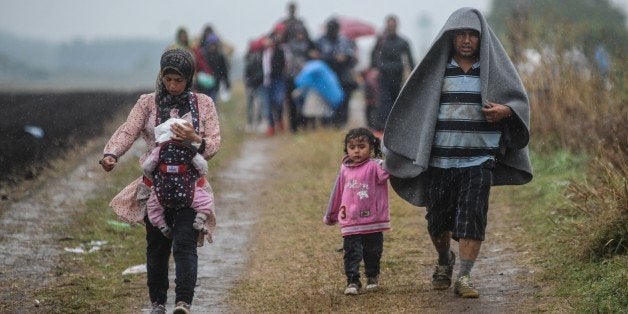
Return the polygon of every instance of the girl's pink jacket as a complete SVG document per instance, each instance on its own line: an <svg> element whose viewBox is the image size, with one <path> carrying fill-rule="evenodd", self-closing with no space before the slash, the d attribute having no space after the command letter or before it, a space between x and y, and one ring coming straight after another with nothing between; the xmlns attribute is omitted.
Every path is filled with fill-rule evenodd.
<svg viewBox="0 0 628 314"><path fill-rule="evenodd" d="M333 225L339 222L342 236L358 234L366 234L390 230L390 217L388 201L388 183L389 173L381 167L381 160L370 159L358 164L351 164L348 156L344 156L331 196L327 211L323 219L326 224Z"/></svg>

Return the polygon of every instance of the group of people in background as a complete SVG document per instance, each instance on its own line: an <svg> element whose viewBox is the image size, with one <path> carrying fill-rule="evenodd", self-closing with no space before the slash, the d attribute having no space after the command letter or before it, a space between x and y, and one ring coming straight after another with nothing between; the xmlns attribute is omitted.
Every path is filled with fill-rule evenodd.
<svg viewBox="0 0 628 314"><path fill-rule="evenodd" d="M290 131L294 132L314 126L318 123L324 126L344 127L348 121L349 104L354 91L359 88L364 75L359 75L355 70L359 57L355 40L342 33L340 22L335 16L328 19L325 25L325 31L318 39L312 40L303 21L296 16L296 4L291 2L287 5L288 16L277 24L269 34L261 39L251 41L245 58L246 64L245 72L249 113L247 123L249 129L254 129L260 117L256 121L254 113L254 99L259 96L267 123L266 134L271 135L284 129L278 108L287 108L289 113L288 117ZM368 126L380 137L388 113L401 86L402 76L405 69L412 69L414 64L410 47L407 41L397 34L397 19L394 15L386 18L387 25L383 33L378 36L372 51L370 66L366 71L379 79L364 82L368 90L366 111ZM306 78L299 78L312 73L320 73L316 78L320 81L308 86ZM317 101L322 102L330 110L310 110ZM335 88L341 91L340 101L326 94ZM322 61L310 65L320 71L305 71L305 65L316 60ZM269 72L273 80L259 79L256 73L261 71L266 76ZM311 92L318 87L318 93ZM277 62L264 62L271 59Z"/></svg>
<svg viewBox="0 0 628 314"><path fill-rule="evenodd" d="M221 86L224 87L223 93L227 94L231 87L231 82L229 76L229 65L228 58L233 52L233 48L225 43L223 43L211 25L206 25L198 39L194 41L190 40L189 34L186 28L180 27L176 33L175 43L166 48L167 50L177 48L185 49L192 53L196 66L193 82L193 88L198 92L208 95L217 103L220 98Z"/></svg>
<svg viewBox="0 0 628 314"><path fill-rule="evenodd" d="M288 130L294 133L321 125L341 128L348 123L349 104L353 94L360 86L364 86L366 99L365 119L370 129L380 138L389 111L401 86L402 79L415 66L409 43L397 33L398 18L391 15L386 18L386 25L382 33L378 35L372 51L368 68L361 73L357 73L356 68L359 58L355 39L342 34L340 21L335 17L328 18L325 25L325 33L313 40L304 22L297 15L297 5L291 1L287 6L287 16L276 23L269 32L249 41L244 58L244 83L246 91L247 113L246 132L263 132L270 136ZM197 64L194 82L194 89L209 96L218 104L221 95L228 94L231 84L229 77L229 59L234 49L222 41L209 24L204 29L198 39L192 43L185 28L179 28L176 37L176 43L171 46L191 50ZM316 76L312 80L308 76Z"/></svg>

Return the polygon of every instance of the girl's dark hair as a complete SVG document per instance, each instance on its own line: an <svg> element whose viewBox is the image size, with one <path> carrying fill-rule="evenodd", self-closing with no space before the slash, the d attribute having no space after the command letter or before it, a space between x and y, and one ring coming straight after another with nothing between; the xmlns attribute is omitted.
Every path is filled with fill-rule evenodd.
<svg viewBox="0 0 628 314"><path fill-rule="evenodd" d="M381 150L381 140L377 137L369 130L365 128L356 128L349 130L345 137L344 144L344 150L345 154L348 154L347 147L349 140L355 139L363 137L367 138L367 139L373 150L373 156L371 157L378 158L382 158L383 154Z"/></svg>

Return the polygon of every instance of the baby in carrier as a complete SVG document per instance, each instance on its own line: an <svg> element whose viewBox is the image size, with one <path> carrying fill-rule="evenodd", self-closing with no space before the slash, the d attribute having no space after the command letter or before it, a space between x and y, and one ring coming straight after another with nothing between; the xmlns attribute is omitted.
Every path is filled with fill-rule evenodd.
<svg viewBox="0 0 628 314"><path fill-rule="evenodd" d="M170 129L173 123L183 123L187 121L179 118L171 118L155 127L155 136L157 145L147 157L142 166L145 177L152 181L152 187L153 191L147 203L147 212L150 223L159 229L166 237L171 238L171 228L167 225L164 213L166 209L176 209L190 207L196 211L196 216L193 227L200 232L199 237L199 246L202 245L204 235L211 231L207 228L215 226L215 220L213 212L213 199L209 192L204 189L204 177L208 171L207 161L197 152L197 148L190 144L180 141L172 140L173 134ZM207 240L211 243L211 236Z"/></svg>

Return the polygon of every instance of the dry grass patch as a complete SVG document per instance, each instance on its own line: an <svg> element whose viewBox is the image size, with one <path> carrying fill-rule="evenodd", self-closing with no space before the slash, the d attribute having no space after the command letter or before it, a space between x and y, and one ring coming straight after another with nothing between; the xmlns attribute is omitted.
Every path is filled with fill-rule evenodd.
<svg viewBox="0 0 628 314"><path fill-rule="evenodd" d="M343 246L338 225L331 227L323 224L322 219L342 156L344 133L340 131L320 130L305 135L287 136L275 140L279 147L275 150L272 167L276 170L266 187L259 205L262 213L254 236L248 271L233 291L231 300L238 312L342 312L357 311L380 312L400 312L417 307L415 296L430 291L428 273L421 274L422 264L430 272L434 256L424 228L423 209L411 206L403 201L390 189L390 194L393 231L385 233L381 278L382 290L367 296L349 297L344 296L345 278L343 267L343 253L336 251ZM421 304L430 308L429 301Z"/></svg>

